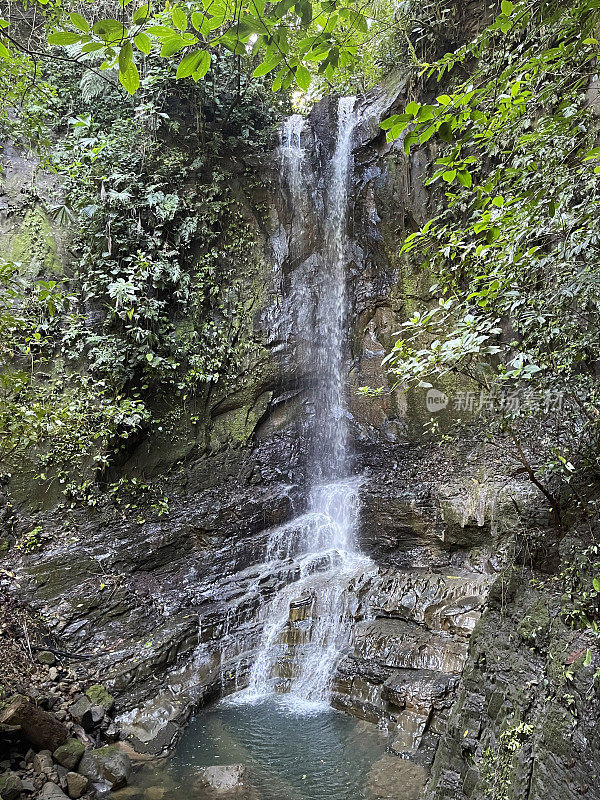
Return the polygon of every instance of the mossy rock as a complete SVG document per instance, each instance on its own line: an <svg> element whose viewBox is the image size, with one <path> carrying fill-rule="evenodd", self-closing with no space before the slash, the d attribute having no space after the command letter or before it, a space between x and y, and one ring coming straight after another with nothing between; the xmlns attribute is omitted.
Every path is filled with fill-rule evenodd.
<svg viewBox="0 0 600 800"><path fill-rule="evenodd" d="M24 277L35 278L41 275L45 277L62 274L62 265L57 252L57 244L52 225L39 205L27 210L24 215L17 231L8 236L0 251L0 255L10 261L18 262L22 264L20 272Z"/></svg>
<svg viewBox="0 0 600 800"><path fill-rule="evenodd" d="M85 693L94 706L95 705L101 706L106 712L110 712L113 708L115 704L115 699L102 684L96 684L91 686Z"/></svg>
<svg viewBox="0 0 600 800"><path fill-rule="evenodd" d="M84 744L79 739L71 738L61 746L54 751L53 758L58 764L70 770L74 769L79 762L85 750Z"/></svg>
<svg viewBox="0 0 600 800"><path fill-rule="evenodd" d="M533 645L539 642L547 633L550 625L550 617L547 605L544 599L540 598L530 608L518 627L518 631L521 637L529 644Z"/></svg>

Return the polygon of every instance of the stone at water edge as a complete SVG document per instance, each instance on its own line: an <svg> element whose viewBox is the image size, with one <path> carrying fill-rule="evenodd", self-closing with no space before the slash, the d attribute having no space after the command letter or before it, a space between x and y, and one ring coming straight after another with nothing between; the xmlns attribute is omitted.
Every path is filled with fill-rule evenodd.
<svg viewBox="0 0 600 800"><path fill-rule="evenodd" d="M146 789L144 793L146 800L161 800L164 795L166 790L162 787L156 786L151 786Z"/></svg>
<svg viewBox="0 0 600 800"><path fill-rule="evenodd" d="M57 763L66 768L71 770L76 767L85 751L85 747L83 743L77 739L71 738L63 745L56 750L53 754L53 758Z"/></svg>
<svg viewBox="0 0 600 800"><path fill-rule="evenodd" d="M426 769L405 759L386 754L376 761L369 772L365 783L367 796L371 800L411 800L418 800L427 776Z"/></svg>
<svg viewBox="0 0 600 800"><path fill-rule="evenodd" d="M17 696L0 714L0 723L20 726L24 738L35 748L39 750L48 750L52 752L62 745L67 740L69 735L66 727L51 714L40 709L22 696Z"/></svg>
<svg viewBox="0 0 600 800"><path fill-rule="evenodd" d="M127 785L131 772L131 760L117 745L108 745L103 747L86 751L81 759L78 771L94 783L107 783L111 789L117 789Z"/></svg>
<svg viewBox="0 0 600 800"><path fill-rule="evenodd" d="M17 774L11 771L8 771L0 776L0 797L4 800L16 800L19 796L22 790L22 784L21 780Z"/></svg>
<svg viewBox="0 0 600 800"><path fill-rule="evenodd" d="M243 779L245 772L245 767L239 763L234 765L212 766L204 768L201 772L204 782L217 791L229 791L243 785Z"/></svg>
<svg viewBox="0 0 600 800"><path fill-rule="evenodd" d="M88 778L76 772L68 772L66 776L67 788L68 795L72 800L76 800L82 796L87 791L89 784Z"/></svg>

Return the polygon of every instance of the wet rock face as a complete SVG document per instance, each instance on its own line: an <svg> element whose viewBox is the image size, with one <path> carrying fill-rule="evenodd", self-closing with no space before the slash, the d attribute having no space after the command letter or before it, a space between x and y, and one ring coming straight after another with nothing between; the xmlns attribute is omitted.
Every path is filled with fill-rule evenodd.
<svg viewBox="0 0 600 800"><path fill-rule="evenodd" d="M449 575L426 571L402 573L389 569L380 571L369 579L360 591L360 618L354 625L351 651L339 664L334 684L333 702L336 707L388 727L390 752L427 763L431 762L439 734L443 731L468 652L468 641L475 623L480 616L493 576L485 574L471 573L462 570L459 574Z"/></svg>
<svg viewBox="0 0 600 800"><path fill-rule="evenodd" d="M538 590L513 578L512 582L494 586L490 598L490 608L478 623L472 638L455 704L449 716L446 734L440 741L426 793L427 800L483 800L487 797L570 800L583 796L599 798L600 790L596 777L600 748L600 736L596 722L600 708L600 700L597 690L590 691L597 655L592 648L592 664L585 666L585 654L592 643L583 633L569 629L560 618L560 595L545 590Z"/></svg>

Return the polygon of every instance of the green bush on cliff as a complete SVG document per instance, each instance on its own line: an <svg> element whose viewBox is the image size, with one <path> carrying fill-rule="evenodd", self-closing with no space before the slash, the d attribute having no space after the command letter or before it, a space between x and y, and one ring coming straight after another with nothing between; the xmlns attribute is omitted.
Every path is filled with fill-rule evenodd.
<svg viewBox="0 0 600 800"><path fill-rule="evenodd" d="M486 413L492 440L514 458L515 470L525 473L542 492L559 521L566 504L587 508L593 489L589 482L600 470L600 392L597 355L600 342L599 274L600 238L597 222L600 209L600 178L597 109L590 94L599 46L596 35L600 14L594 2L515 4L504 0L500 16L469 44L423 68L440 95L430 103L410 102L403 112L383 122L390 141L402 136L406 153L435 139L441 148L429 183L438 202L438 214L406 239L402 252L410 259L419 258L433 278L429 303L404 323L402 334L387 362L398 382L428 387L447 374L464 375L482 390L473 405Z"/></svg>
<svg viewBox="0 0 600 800"><path fill-rule="evenodd" d="M0 459L5 477L26 460L32 459L42 480L57 481L77 496L77 486L101 475L130 439L152 424L153 407L162 402L172 405L229 377L253 348L248 328L248 278L258 256L254 248L256 233L248 220L251 203L243 192L253 185L252 167L245 162L269 144L281 99L271 103L259 79L240 75L236 58L225 52L218 54L220 83L211 87L175 84L173 66L149 58L142 86L133 101L111 80L97 80L96 61L89 59L84 70L69 63L45 67L43 88L48 104L40 118L39 150L45 167L54 170L62 181L53 203L32 195L30 212L47 222L43 209L70 234L66 271L54 256L50 265L24 248L20 264L6 264L0 276L5 289L0 312L3 405L0 414Z"/></svg>

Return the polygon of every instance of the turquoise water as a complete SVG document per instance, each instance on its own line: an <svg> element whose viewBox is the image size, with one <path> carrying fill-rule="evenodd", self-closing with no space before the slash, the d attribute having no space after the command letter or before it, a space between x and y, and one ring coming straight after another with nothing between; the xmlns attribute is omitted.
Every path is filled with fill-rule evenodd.
<svg viewBox="0 0 600 800"><path fill-rule="evenodd" d="M385 738L374 726L354 720L325 706L319 708L293 705L284 694L256 702L237 705L227 701L198 714L188 727L171 758L153 775L150 766L139 776L145 786L142 796L157 797L159 787L164 790L162 799L193 798L197 800L212 800L218 795L202 786L201 769L206 766L240 764L245 765L244 790L233 796L255 800L361 800L366 797L364 788L367 775L372 765L384 752Z"/></svg>

